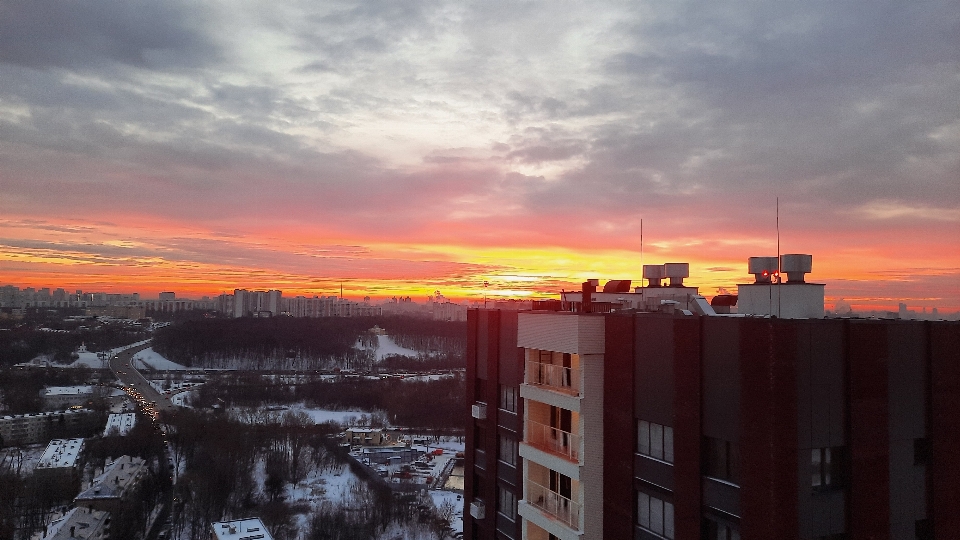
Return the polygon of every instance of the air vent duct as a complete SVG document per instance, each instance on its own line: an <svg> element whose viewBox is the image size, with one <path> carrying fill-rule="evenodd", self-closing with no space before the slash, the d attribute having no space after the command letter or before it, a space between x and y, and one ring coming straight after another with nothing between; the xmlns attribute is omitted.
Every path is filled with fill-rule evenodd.
<svg viewBox="0 0 960 540"><path fill-rule="evenodd" d="M804 274L812 272L812 255L806 254L785 254L780 257L780 265L781 271L787 274L787 283L804 283Z"/></svg>

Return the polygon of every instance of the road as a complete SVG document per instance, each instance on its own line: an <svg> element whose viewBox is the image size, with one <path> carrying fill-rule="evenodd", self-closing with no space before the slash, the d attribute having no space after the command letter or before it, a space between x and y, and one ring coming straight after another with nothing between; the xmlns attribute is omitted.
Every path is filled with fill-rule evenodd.
<svg viewBox="0 0 960 540"><path fill-rule="evenodd" d="M133 367L132 358L139 352L150 347L149 343L143 345L124 350L110 359L110 368L119 380L124 389L146 413L155 418L160 411L173 412L176 408L167 396L157 391L138 370Z"/></svg>

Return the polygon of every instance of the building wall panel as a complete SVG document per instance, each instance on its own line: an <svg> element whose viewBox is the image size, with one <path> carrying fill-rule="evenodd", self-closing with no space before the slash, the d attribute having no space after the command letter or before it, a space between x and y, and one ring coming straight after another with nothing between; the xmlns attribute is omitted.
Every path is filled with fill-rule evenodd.
<svg viewBox="0 0 960 540"><path fill-rule="evenodd" d="M849 537L853 540L886 540L890 538L890 512L887 494L890 488L889 466L888 395L888 351L887 324L868 321L851 321L848 325L848 371L850 482L848 512Z"/></svg>

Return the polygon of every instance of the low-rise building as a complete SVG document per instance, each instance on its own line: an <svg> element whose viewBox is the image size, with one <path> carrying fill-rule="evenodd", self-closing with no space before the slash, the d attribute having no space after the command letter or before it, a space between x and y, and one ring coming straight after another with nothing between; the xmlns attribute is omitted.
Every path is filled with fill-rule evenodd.
<svg viewBox="0 0 960 540"><path fill-rule="evenodd" d="M354 445L371 446L376 446L389 444L393 443L391 435L382 428L349 428L345 431L344 442Z"/></svg>
<svg viewBox="0 0 960 540"><path fill-rule="evenodd" d="M139 457L123 456L106 465L103 472L95 478L90 487L80 493L74 500L77 506L112 512L118 512L124 503L135 498L140 481L145 477L147 470L145 461Z"/></svg>
<svg viewBox="0 0 960 540"><path fill-rule="evenodd" d="M75 438L71 439L55 439L50 441L38 461L37 468L69 468L77 466L79 458L84 442L83 438Z"/></svg>
<svg viewBox="0 0 960 540"><path fill-rule="evenodd" d="M40 478L53 479L64 497L69 498L79 488L80 474L80 454L83 449L83 439L53 439L47 446L33 471L34 476Z"/></svg>
<svg viewBox="0 0 960 540"><path fill-rule="evenodd" d="M211 540L273 540L272 536L263 524L259 518L246 518L242 519L222 522L216 522L211 525Z"/></svg>
<svg viewBox="0 0 960 540"><path fill-rule="evenodd" d="M70 510L62 517L53 521L45 527L43 532L33 536L33 540L99 540L109 538L110 513L81 507L77 507Z"/></svg>
<svg viewBox="0 0 960 540"><path fill-rule="evenodd" d="M43 393L43 405L45 410L59 410L68 408L72 406L82 405L92 399L94 394L92 386L86 385L81 385L77 386L59 386L47 387Z"/></svg>

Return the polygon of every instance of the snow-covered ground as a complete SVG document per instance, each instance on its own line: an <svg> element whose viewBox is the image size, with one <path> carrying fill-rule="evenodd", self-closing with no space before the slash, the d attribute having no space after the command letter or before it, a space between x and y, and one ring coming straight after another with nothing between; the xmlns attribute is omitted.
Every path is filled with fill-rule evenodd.
<svg viewBox="0 0 960 540"><path fill-rule="evenodd" d="M378 344L374 352L375 360L380 361L389 356L404 356L416 358L420 355L414 350L402 347L395 342L387 335L377 335ZM364 350L370 350L370 349L356 343L355 347Z"/></svg>
<svg viewBox="0 0 960 540"><path fill-rule="evenodd" d="M416 358L419 354L414 350L402 347L397 344L387 335L380 335L378 338L378 346L376 350L375 357L378 362L388 356L406 356Z"/></svg>
<svg viewBox="0 0 960 540"><path fill-rule="evenodd" d="M137 353L134 357L134 366L138 369L150 369L159 371L186 370L190 368L188 368L177 363L170 361L155 351L151 348L147 348Z"/></svg>
<svg viewBox="0 0 960 540"><path fill-rule="evenodd" d="M463 496L452 491L440 490L429 490L429 494L433 502L435 507L439 508L444 502L448 502L454 505L455 509L454 515L450 521L450 527L456 532L463 533L463 517L464 503Z"/></svg>
<svg viewBox="0 0 960 540"><path fill-rule="evenodd" d="M9 468L12 472L19 472L22 477L32 473L40 458L48 445L44 443L42 444L32 444L23 446L0 449L0 470Z"/></svg>

